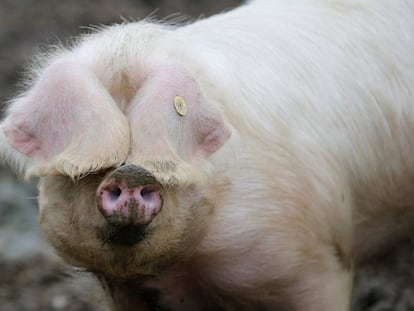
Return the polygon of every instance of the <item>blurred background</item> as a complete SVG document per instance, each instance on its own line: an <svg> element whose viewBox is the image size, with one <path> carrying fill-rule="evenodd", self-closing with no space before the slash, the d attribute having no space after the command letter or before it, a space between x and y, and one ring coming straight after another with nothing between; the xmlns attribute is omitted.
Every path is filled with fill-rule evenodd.
<svg viewBox="0 0 414 311"><path fill-rule="evenodd" d="M91 277L63 264L43 239L38 229L37 220L38 215L35 184L22 184L8 169L0 166L0 311L58 310L79 311L107 310L102 301L103 295ZM72 37L82 33L82 26L109 24L121 22L123 18L130 20L138 20L151 15L158 18L163 18L177 13L191 18L207 17L212 14L224 11L239 4L242 0L222 0L218 1L204 0L77 0L65 1L43 0L0 0L0 110L4 111L4 104L16 93L17 83L22 76L25 63L37 52L56 42L68 42ZM399 247L381 260L366 268L357 271L353 302L353 311L403 311L414 310L414 248L412 240L403 246Z"/></svg>

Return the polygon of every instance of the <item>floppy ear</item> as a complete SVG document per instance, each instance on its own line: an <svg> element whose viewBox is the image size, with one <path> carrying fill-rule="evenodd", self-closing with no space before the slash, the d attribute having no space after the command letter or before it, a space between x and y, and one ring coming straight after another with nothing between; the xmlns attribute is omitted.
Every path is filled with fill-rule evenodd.
<svg viewBox="0 0 414 311"><path fill-rule="evenodd" d="M131 125L132 143L131 148L133 156L137 155L145 159L164 158L168 159L175 154L191 164L195 164L208 157L222 147L232 134L230 128L223 119L221 113L217 108L214 94L208 97L203 94L196 80L192 75L181 63L169 63L150 68L148 76L142 86L138 95L132 102L132 107L128 113Z"/></svg>
<svg viewBox="0 0 414 311"><path fill-rule="evenodd" d="M60 61L49 66L39 78L35 85L23 96L13 101L9 109L7 118L0 124L2 132L0 144L4 144L2 140L6 140L9 145L2 152L8 163L16 162L18 168L27 165L26 175L37 175L59 173L74 177L99 169L119 164L125 161L129 147L129 128L127 120L107 91L102 86L94 74L84 66L71 62Z"/></svg>

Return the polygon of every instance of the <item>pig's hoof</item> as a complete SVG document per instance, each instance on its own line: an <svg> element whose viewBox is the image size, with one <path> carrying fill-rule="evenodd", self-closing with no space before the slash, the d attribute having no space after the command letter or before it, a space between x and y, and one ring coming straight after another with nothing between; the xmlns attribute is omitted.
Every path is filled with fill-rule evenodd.
<svg viewBox="0 0 414 311"><path fill-rule="evenodd" d="M136 244L145 238L147 234L146 227L145 225L129 225L125 226L111 225L109 224L99 231L98 237L106 243L125 246L132 246Z"/></svg>

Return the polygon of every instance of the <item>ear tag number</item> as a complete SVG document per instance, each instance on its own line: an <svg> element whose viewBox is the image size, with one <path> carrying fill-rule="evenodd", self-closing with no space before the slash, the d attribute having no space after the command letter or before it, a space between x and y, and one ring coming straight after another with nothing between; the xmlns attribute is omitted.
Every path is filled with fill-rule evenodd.
<svg viewBox="0 0 414 311"><path fill-rule="evenodd" d="M187 106L183 98L179 96L175 96L174 101L174 106L177 113L181 116L185 116L187 113Z"/></svg>

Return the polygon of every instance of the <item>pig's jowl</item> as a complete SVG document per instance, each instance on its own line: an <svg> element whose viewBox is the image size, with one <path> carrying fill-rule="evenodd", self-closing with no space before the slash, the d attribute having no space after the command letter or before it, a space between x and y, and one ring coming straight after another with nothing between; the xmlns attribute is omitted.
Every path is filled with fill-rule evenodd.
<svg viewBox="0 0 414 311"><path fill-rule="evenodd" d="M17 173L26 178L39 177L40 227L49 241L66 261L94 273L107 292L113 310L279 310L316 311L349 310L354 268L411 234L414 219L414 3L405 0L385 1L283 1L257 0L229 12L181 26L173 26L145 21L115 25L81 37L71 45L44 55L42 65L33 69L27 82L27 89L11 101L6 117L0 124L0 155Z"/></svg>

